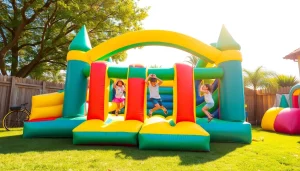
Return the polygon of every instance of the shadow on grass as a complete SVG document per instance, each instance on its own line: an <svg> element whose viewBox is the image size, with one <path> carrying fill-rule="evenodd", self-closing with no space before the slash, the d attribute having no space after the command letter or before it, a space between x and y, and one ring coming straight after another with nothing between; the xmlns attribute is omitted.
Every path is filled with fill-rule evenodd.
<svg viewBox="0 0 300 171"><path fill-rule="evenodd" d="M135 160L145 160L152 157L166 157L179 156L181 161L179 165L191 165L204 163L213 161L222 157L238 148L242 147L246 144L226 143L211 143L211 151L209 152L198 152L176 151L168 151L148 150L144 150L134 151L129 149L123 150L122 151L115 154L116 158L131 158Z"/></svg>
<svg viewBox="0 0 300 171"><path fill-rule="evenodd" d="M147 150L139 150L138 147L111 146L95 146L97 145L90 146L72 145L72 138L45 138L23 139L21 135L14 135L12 136L0 137L0 154L8 154L30 152L44 152L51 151L74 150L80 151L89 150L116 150L115 158L122 159L145 160L152 157L170 157L179 156L181 160L180 165L188 165L199 164L208 162L213 161L241 147L245 144L227 143L211 143L211 152L197 152L175 151L169 151Z"/></svg>

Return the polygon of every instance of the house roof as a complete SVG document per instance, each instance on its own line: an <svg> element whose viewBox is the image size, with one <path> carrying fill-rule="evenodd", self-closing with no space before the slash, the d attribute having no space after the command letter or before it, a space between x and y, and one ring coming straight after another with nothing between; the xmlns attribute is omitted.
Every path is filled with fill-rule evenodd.
<svg viewBox="0 0 300 171"><path fill-rule="evenodd" d="M290 59L295 61L296 63L298 60L298 56L300 56L300 48L299 48L295 50L289 54L284 57L284 59Z"/></svg>

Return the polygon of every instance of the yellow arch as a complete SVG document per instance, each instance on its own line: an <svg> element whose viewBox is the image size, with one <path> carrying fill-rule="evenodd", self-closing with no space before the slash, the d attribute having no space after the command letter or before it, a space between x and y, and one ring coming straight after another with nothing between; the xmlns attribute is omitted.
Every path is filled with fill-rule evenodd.
<svg viewBox="0 0 300 171"><path fill-rule="evenodd" d="M179 33L170 31L158 30L142 30L144 31L131 32L121 35L106 41L100 44L89 51L86 54L91 61L104 60L117 53L122 51L141 46L157 45L173 47L179 49L186 51L207 61L211 63L217 63L222 54L221 51L198 40L186 35Z"/></svg>

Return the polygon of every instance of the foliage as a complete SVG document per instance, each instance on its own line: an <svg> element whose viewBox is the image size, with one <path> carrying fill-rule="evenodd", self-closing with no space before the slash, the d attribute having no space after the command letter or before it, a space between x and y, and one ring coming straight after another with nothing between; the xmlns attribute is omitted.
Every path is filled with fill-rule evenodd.
<svg viewBox="0 0 300 171"><path fill-rule="evenodd" d="M162 68L162 66L161 65L153 64L155 65L150 65L149 68Z"/></svg>
<svg viewBox="0 0 300 171"><path fill-rule="evenodd" d="M253 88L254 102L255 107L257 103L257 95L256 93L257 89L267 89L272 91L276 91L278 87L276 81L272 81L272 78L276 75L274 72L265 70L262 66L260 66L254 71L252 71L244 69L244 85L247 87ZM254 117L257 125L257 110L258 109L254 108Z"/></svg>
<svg viewBox="0 0 300 171"><path fill-rule="evenodd" d="M94 46L108 39L129 31L133 31L142 29L141 21L147 16L148 7L144 8L138 7L136 0L124 0L120 1L110 0L46 0L42 1L32 0L25 1L17 0L5 1L0 1L0 67L2 75L10 74L14 76L23 77L34 74L36 78L46 76L43 71L50 72L54 72L52 75L66 68L66 57L68 50L68 46L80 27L85 24L92 44ZM126 53L124 52L111 57L115 62L126 60ZM56 70L51 69L55 64Z"/></svg>
<svg viewBox="0 0 300 171"><path fill-rule="evenodd" d="M22 138L22 130L5 132L0 128L0 162L1 170L16 170L20 171L35 170L49 170L64 171L69 170L98 171L119 171L142 171L146 170L181 171L208 170L213 171L228 170L235 171L248 170L246 171L268 170L272 171L277 170L299 170L300 166L299 157L300 157L299 142L299 136L292 136L263 131L258 128L253 128L252 133L253 138L257 140L264 138L264 141L254 141L248 145L236 143L211 143L211 152L205 152L164 151L154 150L148 150L142 151L135 147L113 146L83 146L73 145L71 139L61 138L46 138L26 139Z"/></svg>
<svg viewBox="0 0 300 171"><path fill-rule="evenodd" d="M261 66L254 71L251 71L246 69L242 70L244 71L244 85L247 87L255 89L253 90L262 89L266 89L264 88L275 90L273 89L277 90L277 86L278 87L275 81L272 81L272 77L273 79L276 75L276 73L272 71L268 71L266 70Z"/></svg>
<svg viewBox="0 0 300 171"><path fill-rule="evenodd" d="M299 82L295 76L287 75L279 74L281 75L277 75L275 78L277 83L280 87L286 87L293 86L297 84Z"/></svg>
<svg viewBox="0 0 300 171"><path fill-rule="evenodd" d="M192 68L193 66L194 68L199 60L199 58L193 55L187 56L187 59L184 61L192 65Z"/></svg>

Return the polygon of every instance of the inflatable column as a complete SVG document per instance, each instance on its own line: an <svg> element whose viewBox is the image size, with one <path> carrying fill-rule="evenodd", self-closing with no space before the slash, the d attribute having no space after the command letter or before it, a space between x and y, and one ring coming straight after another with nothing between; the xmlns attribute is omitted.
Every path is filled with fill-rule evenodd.
<svg viewBox="0 0 300 171"><path fill-rule="evenodd" d="M65 92L63 108L63 117L68 118L76 117L80 116L84 116L85 108L86 97L87 83L87 77L89 76L90 68L90 61L85 52L91 49L91 45L88 36L85 26L84 25L71 43L69 49L70 50L67 56L67 72L65 86Z"/></svg>
<svg viewBox="0 0 300 171"><path fill-rule="evenodd" d="M230 121L245 121L245 110L244 106L245 102L244 97L244 86L243 81L242 68L241 64L242 58L240 51L240 46L232 37L228 32L224 26L223 26L221 31L219 37L217 44L217 48L222 51L222 55L216 63L219 67L223 69L224 73L223 77L220 80L220 119Z"/></svg>

